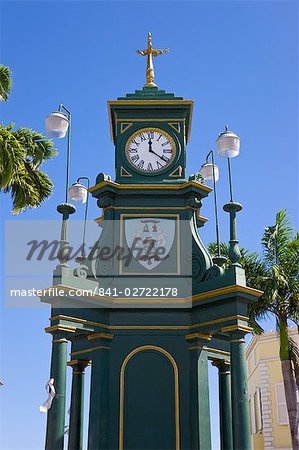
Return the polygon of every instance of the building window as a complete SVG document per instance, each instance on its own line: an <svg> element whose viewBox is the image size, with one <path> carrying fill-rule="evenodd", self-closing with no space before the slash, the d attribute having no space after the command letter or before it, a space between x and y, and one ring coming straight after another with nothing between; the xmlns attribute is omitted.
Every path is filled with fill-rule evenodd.
<svg viewBox="0 0 299 450"><path fill-rule="evenodd" d="M288 420L288 413L286 403L285 393L284 388L284 384L282 383L276 383L275 386L276 403L277 419L278 425L288 425L289 421Z"/></svg>
<svg viewBox="0 0 299 450"><path fill-rule="evenodd" d="M254 404L255 412L256 432L259 433L262 431L262 419L261 400L261 392L259 388L257 388L254 394Z"/></svg>
<svg viewBox="0 0 299 450"><path fill-rule="evenodd" d="M251 430L251 434L256 434L255 418L254 401L253 396L250 396L249 400L250 410L250 415L251 421L250 419Z"/></svg>
<svg viewBox="0 0 299 450"><path fill-rule="evenodd" d="M261 433L263 427L262 426L262 419L261 398L261 392L259 388L257 388L252 396L250 396L249 403L250 407L251 425L251 432L252 434L256 434Z"/></svg>

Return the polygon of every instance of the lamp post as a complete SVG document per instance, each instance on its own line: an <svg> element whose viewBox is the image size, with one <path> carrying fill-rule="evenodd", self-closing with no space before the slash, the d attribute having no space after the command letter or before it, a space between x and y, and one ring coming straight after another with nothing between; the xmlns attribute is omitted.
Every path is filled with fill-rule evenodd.
<svg viewBox="0 0 299 450"><path fill-rule="evenodd" d="M64 138L67 132L67 147L66 170L65 199L65 203L62 203L57 206L57 210L62 216L61 238L60 243L60 248L58 254L58 258L61 265L68 267L67 261L69 260L68 223L69 216L77 210L73 205L68 203L69 178L70 162L71 117L71 111L62 104L60 104L58 109L59 110L50 114L46 117L46 131L49 136L59 138Z"/></svg>
<svg viewBox="0 0 299 450"><path fill-rule="evenodd" d="M85 248L86 240L86 229L88 210L88 201L89 197L88 192L90 185L90 177L82 176L77 179L72 185L69 189L69 197L71 200L80 204L86 204L85 208L84 221L83 229L82 246L81 257L75 259L79 262L84 262L86 258ZM82 180L87 180L87 187L79 182Z"/></svg>
<svg viewBox="0 0 299 450"><path fill-rule="evenodd" d="M219 179L219 170L217 166L214 161L214 151L212 150L206 155L206 162L202 166L200 170L200 174L201 174L205 181L213 181L214 200L215 220L216 239L217 251L217 255L213 259L214 263L221 267L226 261L226 258L223 256L221 256L220 249L220 241L219 228L218 213L217 196L216 187L216 183ZM209 163L209 157L211 157L212 163Z"/></svg>
<svg viewBox="0 0 299 450"><path fill-rule="evenodd" d="M230 201L223 206L224 211L229 212L230 216L230 238L229 257L233 265L240 266L239 262L241 255L238 245L239 242L237 238L236 219L236 213L242 210L242 205L239 203L233 201L233 194L232 179L231 164L230 159L239 155L240 147L240 138L236 134L229 130L228 126L225 126L225 132L220 133L216 141L218 152L221 157L226 157L228 160L229 187L230 191Z"/></svg>

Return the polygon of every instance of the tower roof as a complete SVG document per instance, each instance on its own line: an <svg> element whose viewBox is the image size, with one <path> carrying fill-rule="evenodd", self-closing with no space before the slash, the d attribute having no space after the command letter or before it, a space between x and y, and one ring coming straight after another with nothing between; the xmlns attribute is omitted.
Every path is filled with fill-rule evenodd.
<svg viewBox="0 0 299 450"><path fill-rule="evenodd" d="M111 138L113 142L115 142L116 132L116 122L125 118L129 120L128 112L135 120L138 118L143 119L148 118L152 121L163 119L169 116L170 121L179 117L185 121L186 137L186 141L188 142L190 138L193 107L193 100L184 100L183 97L177 97L172 93L168 93L164 90L160 90L156 87L152 88L145 87L141 90L136 90L135 93L130 93L123 97L118 97L118 99L114 101L108 101L108 109L110 125Z"/></svg>

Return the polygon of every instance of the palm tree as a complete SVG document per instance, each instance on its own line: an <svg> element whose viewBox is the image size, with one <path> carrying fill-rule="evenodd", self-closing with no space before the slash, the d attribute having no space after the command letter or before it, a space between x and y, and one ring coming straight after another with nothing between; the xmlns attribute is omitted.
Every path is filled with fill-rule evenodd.
<svg viewBox="0 0 299 450"><path fill-rule="evenodd" d="M280 357L285 391L293 449L299 449L299 413L296 395L296 384L299 390L299 354L298 345L288 336L288 323L292 321L299 326L299 233L295 233L290 225L290 221L285 210L281 210L277 212L275 225L265 229L262 239L263 254L260 258L258 254L241 249L242 258L240 262L246 272L247 284L253 288L262 289L264 293L257 302L249 306L249 316L255 332L264 332L258 324L259 320L271 314L275 317L280 343ZM213 243L209 245L210 254L215 254L215 244ZM228 246L222 245L221 251L228 256Z"/></svg>
<svg viewBox="0 0 299 450"><path fill-rule="evenodd" d="M266 265L264 261L259 257L258 253L254 252L250 252L248 249L240 248L241 258L239 262L244 269L246 273L246 277L247 285L253 287L257 289L262 289L262 285L261 281L263 277L267 275ZM228 257L229 249L229 245L222 242L220 245L220 254L227 257L226 267L230 264L229 255ZM216 242L212 242L208 244L208 249L209 253L213 256L217 256L217 246Z"/></svg>
<svg viewBox="0 0 299 450"><path fill-rule="evenodd" d="M56 154L56 150L51 139L47 139L41 134L28 128L14 129L14 124L7 126L0 124L0 190L4 193L10 193L13 203L13 213L17 214L28 208L33 208L38 206L47 198L51 195L53 185L47 174L40 169L41 165ZM6 67L0 65L0 97L2 101L7 101L11 86L10 70Z"/></svg>

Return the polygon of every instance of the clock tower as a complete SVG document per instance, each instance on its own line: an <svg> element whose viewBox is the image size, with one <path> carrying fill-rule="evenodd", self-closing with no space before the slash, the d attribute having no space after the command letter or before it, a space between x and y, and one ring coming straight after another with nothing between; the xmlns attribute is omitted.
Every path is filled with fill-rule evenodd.
<svg viewBox="0 0 299 450"><path fill-rule="evenodd" d="M152 58L169 51L168 49L160 50L152 48L151 34L149 32L148 41L148 49L136 52L147 57L147 65L146 74L147 82L142 90L138 90L133 94L129 94L125 97L121 97L116 101L108 101L111 136L116 149L115 157L116 169L116 182L123 183L148 183L152 184L161 183L181 183L186 180L186 145L190 137L191 122L193 106L193 101L188 101L159 89L154 82L154 71Z"/></svg>
<svg viewBox="0 0 299 450"><path fill-rule="evenodd" d="M193 101L187 101L154 87L140 90L114 101L108 102L112 139L115 145L116 182L134 184L139 183L148 183L152 184L161 183L179 184L186 180L186 145L190 136L191 121L193 105Z"/></svg>
<svg viewBox="0 0 299 450"><path fill-rule="evenodd" d="M54 285L65 292L64 298L54 297L46 289L41 300L52 305L51 325L45 330L53 336L51 370L56 392L48 414L46 450L62 450L64 446L66 379L66 365L72 367L72 385L68 450L81 449L83 440L84 370L91 370L88 440L88 450L210 450L211 446L208 366L210 361L219 369L221 449L251 449L246 382L245 347L244 335L249 332L247 306L262 294L246 286L245 273L237 261L224 267L223 262L213 261L201 240L199 231L207 220L201 214L202 201L211 191L198 173L186 179L186 146L190 137L193 102L158 89L154 82L153 58L167 51L153 48L150 33L147 49L137 52L147 57L146 84L143 89L108 102L111 137L115 147L115 179L100 172L90 192L103 212L97 222L99 229L97 241L87 258L81 258L79 266L73 269L65 259L54 270ZM78 292L93 292L93 295L69 295L74 289ZM70 358L67 362L67 345L71 345Z"/></svg>

